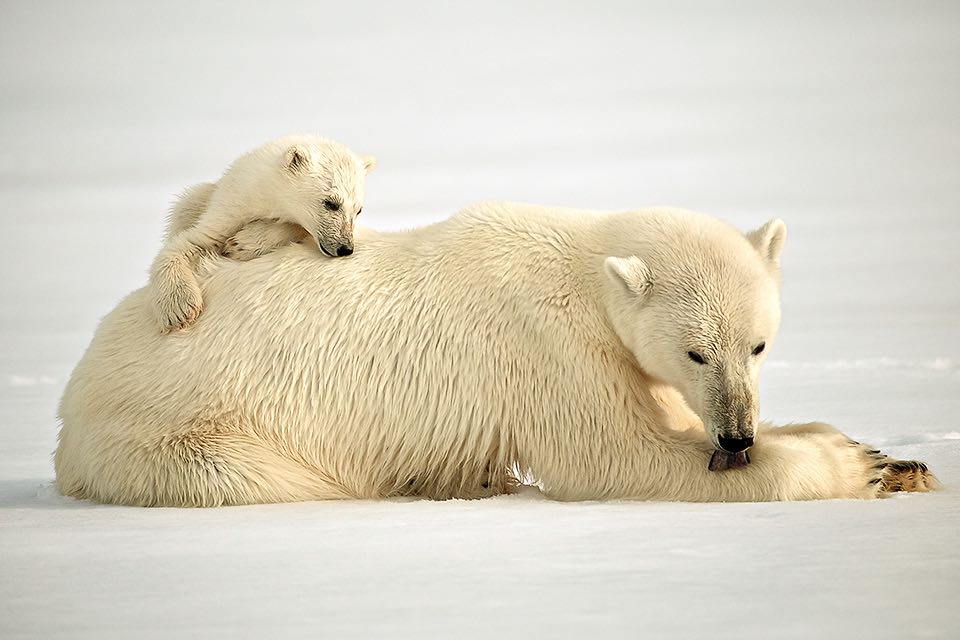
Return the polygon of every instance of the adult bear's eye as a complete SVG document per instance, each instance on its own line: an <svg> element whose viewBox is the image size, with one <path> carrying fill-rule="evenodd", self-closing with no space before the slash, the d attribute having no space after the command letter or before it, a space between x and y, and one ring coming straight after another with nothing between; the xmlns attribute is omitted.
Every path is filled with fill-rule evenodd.
<svg viewBox="0 0 960 640"><path fill-rule="evenodd" d="M337 201L329 198L322 201L323 206L327 209L334 212L340 210L341 204Z"/></svg>
<svg viewBox="0 0 960 640"><path fill-rule="evenodd" d="M706 363L705 359L698 353L693 351L688 351L688 357L693 361L698 364L702 365Z"/></svg>
<svg viewBox="0 0 960 640"><path fill-rule="evenodd" d="M363 209L362 205L358 210L356 214L356 216L359 216L361 213Z"/></svg>
<svg viewBox="0 0 960 640"><path fill-rule="evenodd" d="M755 357L756 356L760 354L764 351L765 347L765 342L762 342L753 349L752 353Z"/></svg>

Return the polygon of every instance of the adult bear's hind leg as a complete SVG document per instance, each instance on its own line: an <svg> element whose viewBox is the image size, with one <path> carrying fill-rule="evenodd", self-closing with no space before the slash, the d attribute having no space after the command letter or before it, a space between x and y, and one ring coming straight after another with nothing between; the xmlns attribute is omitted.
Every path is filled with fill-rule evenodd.
<svg viewBox="0 0 960 640"><path fill-rule="evenodd" d="M108 452L96 473L98 481L79 496L105 502L137 506L202 507L351 498L347 492L319 469L278 451L267 442L245 431L207 423L185 432L164 436L151 444L126 443L121 451Z"/></svg>
<svg viewBox="0 0 960 640"><path fill-rule="evenodd" d="M201 428L190 432L165 438L160 444L156 506L211 506L289 502L349 498L346 492L318 470L276 451L262 440L244 432L212 428Z"/></svg>

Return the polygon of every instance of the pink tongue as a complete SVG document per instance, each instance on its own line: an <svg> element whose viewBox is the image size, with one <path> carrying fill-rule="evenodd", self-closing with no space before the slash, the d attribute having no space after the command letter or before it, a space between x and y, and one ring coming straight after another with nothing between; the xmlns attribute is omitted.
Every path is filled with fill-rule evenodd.
<svg viewBox="0 0 960 640"><path fill-rule="evenodd" d="M736 453L731 453L718 449L712 455L708 468L712 471L720 471L728 469L743 467L749 464L750 460L746 450Z"/></svg>

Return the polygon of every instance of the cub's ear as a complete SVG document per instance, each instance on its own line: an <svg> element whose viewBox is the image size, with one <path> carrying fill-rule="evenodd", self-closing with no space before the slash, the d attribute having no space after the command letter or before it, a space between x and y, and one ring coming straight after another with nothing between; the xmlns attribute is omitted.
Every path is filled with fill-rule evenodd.
<svg viewBox="0 0 960 640"><path fill-rule="evenodd" d="M604 262L605 269L610 278L620 285L625 287L630 293L640 296L647 296L652 286L652 274L643 260L636 256L631 256L626 258L614 257L607 257Z"/></svg>
<svg viewBox="0 0 960 640"><path fill-rule="evenodd" d="M745 235L763 259L775 267L779 267L779 259L786 237L787 230L784 222L780 219L771 219L761 227Z"/></svg>
<svg viewBox="0 0 960 640"><path fill-rule="evenodd" d="M300 174L306 171L310 165L310 152L304 147L295 145L287 149L284 158L284 164L287 170L294 174Z"/></svg>
<svg viewBox="0 0 960 640"><path fill-rule="evenodd" d="M376 158L370 155L361 157L361 160L366 174L371 173L376 166L377 162Z"/></svg>

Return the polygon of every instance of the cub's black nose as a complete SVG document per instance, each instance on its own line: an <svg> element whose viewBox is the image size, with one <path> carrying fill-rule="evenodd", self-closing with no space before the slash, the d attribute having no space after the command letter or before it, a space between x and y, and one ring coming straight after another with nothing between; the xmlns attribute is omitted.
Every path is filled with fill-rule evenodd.
<svg viewBox="0 0 960 640"><path fill-rule="evenodd" d="M351 255L353 252L353 248L349 246L345 245L340 245L337 250L337 256L342 257Z"/></svg>
<svg viewBox="0 0 960 640"><path fill-rule="evenodd" d="M731 453L737 453L745 450L753 446L755 440L751 437L742 439L719 437L718 439L720 447L725 451Z"/></svg>

